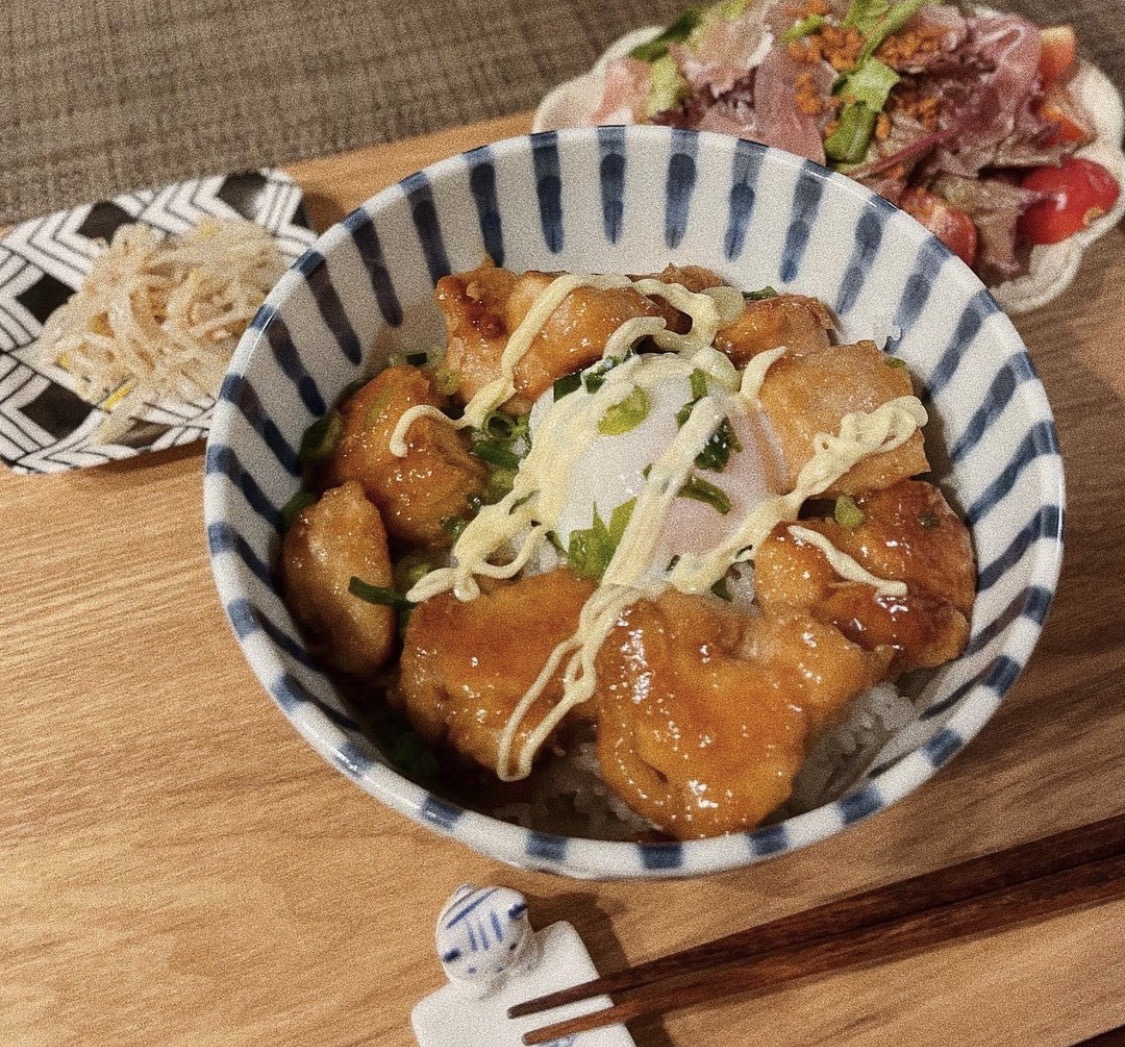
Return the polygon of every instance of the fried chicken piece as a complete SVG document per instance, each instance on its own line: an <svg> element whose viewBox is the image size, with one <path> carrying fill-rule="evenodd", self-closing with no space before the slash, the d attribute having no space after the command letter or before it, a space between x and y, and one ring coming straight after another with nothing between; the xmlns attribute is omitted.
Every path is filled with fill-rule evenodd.
<svg viewBox="0 0 1125 1047"><path fill-rule="evenodd" d="M830 343L829 333L834 329L834 321L828 308L817 299L797 294L785 293L765 298L746 301L739 317L718 332L714 345L740 368L759 352L785 345L794 356L810 350L827 348ZM655 279L668 283L679 284L696 293L725 284L723 278L713 271L701 266L677 266L670 263L663 271L650 275ZM665 303L663 307L671 330L684 332L691 326L687 317Z"/></svg>
<svg viewBox="0 0 1125 1047"><path fill-rule="evenodd" d="M505 313L506 304L518 278L514 272L497 266L489 260L474 270L441 278L435 287L435 300L446 324L447 349L442 363L458 378L457 398L464 403L499 376L501 358L509 336Z"/></svg>
<svg viewBox="0 0 1125 1047"><path fill-rule="evenodd" d="M908 591L903 596L879 594L871 584L840 578L821 549L791 533L788 524L779 524L757 551L755 559L755 588L759 602L768 615L787 607L808 611L819 620L834 625L851 640L867 649L893 651L892 673L920 667L935 667L959 655L967 642L976 581L970 534L934 485L919 481L906 481L884 490L869 492L854 499L864 519L855 527L843 527L832 518L800 521L800 526L825 535L835 547L877 578L905 582Z"/></svg>
<svg viewBox="0 0 1125 1047"><path fill-rule="evenodd" d="M695 293L699 293L707 289L722 286L726 282L717 273L705 267L693 265L681 266L669 263L662 271L641 278L655 279L667 284L678 284Z"/></svg>
<svg viewBox="0 0 1125 1047"><path fill-rule="evenodd" d="M911 377L905 368L888 364L888 358L869 340L850 345L809 349L799 355L788 353L769 366L759 396L781 446L791 485L795 485L800 470L814 454L814 437L819 433L837 434L843 417L854 412L869 412L894 399L913 394ZM929 470L920 429L895 450L872 455L858 463L824 493L831 496L842 493L853 494L889 486Z"/></svg>
<svg viewBox="0 0 1125 1047"><path fill-rule="evenodd" d="M397 631L396 614L391 607L372 604L348 592L352 576L374 586L391 587L393 571L384 528L378 509L366 498L359 483L350 482L323 492L319 500L299 513L283 539L280 561L286 602L296 620L309 632L319 655L338 670L362 676L374 672L387 662L393 653Z"/></svg>
<svg viewBox="0 0 1125 1047"><path fill-rule="evenodd" d="M834 328L833 318L826 306L817 299L795 294L780 294L776 296L746 302L741 314L735 321L718 332L715 343L716 347L731 359L741 369L754 356L769 349L785 346L795 358L812 351L828 349L830 342L829 334Z"/></svg>
<svg viewBox="0 0 1125 1047"><path fill-rule="evenodd" d="M604 778L625 803L665 831L681 839L699 838L752 828L789 797L794 779L815 737L842 717L851 700L882 677L887 659L847 641L837 629L791 608L774 617L748 617L707 598L669 590L654 600L643 599L629 606L599 651L597 662L598 755Z"/></svg>
<svg viewBox="0 0 1125 1047"><path fill-rule="evenodd" d="M711 270L700 266L680 266L669 264L659 273L648 274L634 279L654 279L667 284L679 284L694 293L699 293L706 289L721 286L724 282L720 276ZM682 334L687 333L691 326L691 320L689 316L677 309L665 299L657 295L651 295L650 299L660 311L660 315L665 319L668 330Z"/></svg>
<svg viewBox="0 0 1125 1047"><path fill-rule="evenodd" d="M496 770L501 734L520 700L536 680L555 647L574 634L582 607L596 587L566 568L502 584L466 603L447 593L436 596L413 609L405 632L399 683L390 698L403 709L420 735L434 743L445 744L489 769ZM562 697L562 680L558 673L521 722L512 751L518 752L524 740ZM580 705L575 713L590 714Z"/></svg>
<svg viewBox="0 0 1125 1047"><path fill-rule="evenodd" d="M442 521L467 515L470 497L482 493L488 474L487 467L469 454L466 437L442 421L426 417L415 420L406 435L407 453L402 459L391 453L390 441L399 420L408 408L421 404L439 407L443 404L428 373L411 366L395 366L383 371L342 404L343 437L320 475L325 486L334 486L356 479L381 512L388 533L397 540L434 550L451 546L453 537Z"/></svg>
<svg viewBox="0 0 1125 1047"><path fill-rule="evenodd" d="M536 299L558 275L533 271L517 276L488 263L474 270L441 278L434 294L446 322L448 348L443 362L458 378L458 396L466 402L500 374L501 358L509 338L529 312ZM506 402L506 409L515 413L525 413L556 379L594 363L602 356L607 339L624 321L637 317L662 315L657 305L630 288L599 289L579 286L550 315L513 371L515 394Z"/></svg>

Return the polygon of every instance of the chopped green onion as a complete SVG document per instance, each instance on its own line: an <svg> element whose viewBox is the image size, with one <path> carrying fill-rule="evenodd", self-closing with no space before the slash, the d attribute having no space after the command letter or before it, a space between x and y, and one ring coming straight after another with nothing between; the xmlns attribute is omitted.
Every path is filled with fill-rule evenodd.
<svg viewBox="0 0 1125 1047"><path fill-rule="evenodd" d="M794 41L819 31L825 25L825 19L823 15L814 13L794 24L780 36L780 40L786 43Z"/></svg>
<svg viewBox="0 0 1125 1047"><path fill-rule="evenodd" d="M624 399L607 410L598 424L598 433L611 436L622 435L634 429L648 416L651 406L648 396L641 387L634 387Z"/></svg>
<svg viewBox="0 0 1125 1047"><path fill-rule="evenodd" d="M616 507L612 513L610 518L608 531L615 548L620 542L631 518L636 502L635 496Z"/></svg>
<svg viewBox="0 0 1125 1047"><path fill-rule="evenodd" d="M368 408L363 421L363 427L367 429L373 428L380 420L383 413L390 404L393 397L393 390L388 388L383 390Z"/></svg>
<svg viewBox="0 0 1125 1047"><path fill-rule="evenodd" d="M412 602L405 599L403 595L392 588L373 585L364 581L356 576L351 576L348 589L349 593L371 604L400 608L413 606Z"/></svg>
<svg viewBox="0 0 1125 1047"><path fill-rule="evenodd" d="M405 555L394 566L394 581L396 590L405 593L410 591L417 582L434 570L434 564L426 558L425 553L413 552Z"/></svg>
<svg viewBox="0 0 1125 1047"><path fill-rule="evenodd" d="M337 406L342 405L356 393L366 385L369 380L361 378L351 381L341 392L336 401Z"/></svg>
<svg viewBox="0 0 1125 1047"><path fill-rule="evenodd" d="M491 439L503 442L510 442L515 439L519 431L521 420L527 416L516 417L499 410L493 410L485 419L480 428L482 433Z"/></svg>
<svg viewBox="0 0 1125 1047"><path fill-rule="evenodd" d="M474 441L470 449L470 454L487 463L500 468L514 470L518 469L521 459L515 452L499 443L489 440L483 439Z"/></svg>
<svg viewBox="0 0 1125 1047"><path fill-rule="evenodd" d="M902 0L896 3L889 3L885 0L853 0L843 24L857 26L865 38L865 45L860 55L860 60L871 56L886 39L901 30L929 0Z"/></svg>
<svg viewBox="0 0 1125 1047"><path fill-rule="evenodd" d="M566 553L569 567L581 576L596 581L600 581L613 556L631 517L637 499L631 499L615 508L608 525L602 520L595 506L591 528L572 531L570 535L569 547Z"/></svg>
<svg viewBox="0 0 1125 1047"><path fill-rule="evenodd" d="M896 357L886 357L884 360L885 365L892 368L906 368L906 363L902 358Z"/></svg>
<svg viewBox="0 0 1125 1047"><path fill-rule="evenodd" d="M441 519L440 522L441 529L447 533L453 541L456 541L467 526L469 521L465 517L459 516L449 516Z"/></svg>
<svg viewBox="0 0 1125 1047"><path fill-rule="evenodd" d="M711 587L711 592L718 597L728 602L732 602L733 598L729 590L726 577L724 576L714 583Z"/></svg>
<svg viewBox="0 0 1125 1047"><path fill-rule="evenodd" d="M424 367L428 361L428 354L425 352L408 353L405 357L406 364L417 367Z"/></svg>
<svg viewBox="0 0 1125 1047"><path fill-rule="evenodd" d="M632 352L627 352L624 358L607 357L602 360L582 373L582 380L587 392L593 393L598 391L604 383L606 377L610 371L630 356Z"/></svg>
<svg viewBox="0 0 1125 1047"><path fill-rule="evenodd" d="M520 508L532 500L538 493L537 491L530 491L525 495L512 503L509 509L509 515L513 514Z"/></svg>
<svg viewBox="0 0 1125 1047"><path fill-rule="evenodd" d="M483 501L487 504L494 504L499 501L512 491L517 470L501 467L497 467L492 469L487 480L483 494Z"/></svg>
<svg viewBox="0 0 1125 1047"><path fill-rule="evenodd" d="M732 504L728 495L720 488L696 476L691 476L679 490L677 495L699 501L710 506L722 515L728 514L731 510Z"/></svg>
<svg viewBox="0 0 1125 1047"><path fill-rule="evenodd" d="M651 62L649 66L649 85L644 104L644 115L650 119L667 110L673 109L691 94L691 87L687 79L681 72L672 54L664 54Z"/></svg>
<svg viewBox="0 0 1125 1047"><path fill-rule="evenodd" d="M326 460L338 447L343 435L344 427L343 418L339 411L331 408L325 415L310 425L303 434L299 450L299 458L306 463L316 463Z"/></svg>
<svg viewBox="0 0 1125 1047"><path fill-rule="evenodd" d="M606 526L595 510L593 523L590 528L572 531L570 535L567 553L568 566L580 576L596 581L600 580L612 556L613 549Z"/></svg>
<svg viewBox="0 0 1125 1047"><path fill-rule="evenodd" d="M703 370L696 368L691 372L690 379L692 399L688 401L680 408L675 417L677 424L682 427L687 421L698 401L708 394L707 375Z"/></svg>
<svg viewBox="0 0 1125 1047"><path fill-rule="evenodd" d="M651 40L630 50L630 57L651 63L667 54L670 44L685 40L702 20L705 8L701 6L692 6L687 8L665 29Z"/></svg>
<svg viewBox="0 0 1125 1047"><path fill-rule="evenodd" d="M376 735L380 749L389 762L414 781L426 786L435 783L440 779L441 766L439 760L414 731L406 717L396 712L387 712L376 730Z"/></svg>
<svg viewBox="0 0 1125 1047"><path fill-rule="evenodd" d="M433 377L434 386L437 393L442 396L451 396L456 393L460 385L460 377L459 373L447 367L440 367L435 370Z"/></svg>
<svg viewBox="0 0 1125 1047"><path fill-rule="evenodd" d="M305 509L317 501L317 496L309 491L302 490L297 492L280 510L280 528L282 534L286 533L295 521L298 515Z"/></svg>
<svg viewBox="0 0 1125 1047"><path fill-rule="evenodd" d="M731 451L742 452L742 445L728 418L724 417L721 423L712 434L704 448L695 458L695 463L701 468L716 472L722 472L728 463Z"/></svg>
<svg viewBox="0 0 1125 1047"><path fill-rule="evenodd" d="M741 16L754 0L723 0L718 5L718 9L723 18L727 20L733 20Z"/></svg>
<svg viewBox="0 0 1125 1047"><path fill-rule="evenodd" d="M771 286L766 286L758 290L742 292L744 301L757 301L777 297L779 293Z"/></svg>
<svg viewBox="0 0 1125 1047"><path fill-rule="evenodd" d="M836 498L833 512L833 516L837 524L846 529L852 530L862 525L865 520L865 515L854 499L848 495L841 495Z"/></svg>
<svg viewBox="0 0 1125 1047"><path fill-rule="evenodd" d="M930 530L937 528L940 524L940 520L936 513L927 511L918 514L918 523L923 529Z"/></svg>
<svg viewBox="0 0 1125 1047"><path fill-rule="evenodd" d="M553 384L553 401L557 402L565 396L577 390L582 383L581 373L575 372L563 376L557 379Z"/></svg>

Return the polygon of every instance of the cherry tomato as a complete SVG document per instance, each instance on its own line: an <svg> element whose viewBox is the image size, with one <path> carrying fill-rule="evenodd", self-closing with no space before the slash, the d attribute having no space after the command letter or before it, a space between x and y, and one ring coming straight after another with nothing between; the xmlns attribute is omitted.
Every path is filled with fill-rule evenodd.
<svg viewBox="0 0 1125 1047"><path fill-rule="evenodd" d="M905 191L899 201L900 208L913 216L970 266L975 263L978 247L978 232L972 218L964 211L949 204L939 196L926 190L913 188Z"/></svg>
<svg viewBox="0 0 1125 1047"><path fill-rule="evenodd" d="M1018 229L1021 240L1032 245L1057 243L1070 237L1110 210L1118 200L1120 187L1111 174L1101 165L1083 158L1067 157L1059 167L1043 167L1034 169L1020 182L1024 188L1048 194L1046 198L1030 206L1020 217Z"/></svg>
<svg viewBox="0 0 1125 1047"><path fill-rule="evenodd" d="M1035 104L1035 112L1042 119L1055 125L1051 141L1083 145L1093 140L1095 132L1088 116L1074 101L1065 88L1056 86L1041 97Z"/></svg>

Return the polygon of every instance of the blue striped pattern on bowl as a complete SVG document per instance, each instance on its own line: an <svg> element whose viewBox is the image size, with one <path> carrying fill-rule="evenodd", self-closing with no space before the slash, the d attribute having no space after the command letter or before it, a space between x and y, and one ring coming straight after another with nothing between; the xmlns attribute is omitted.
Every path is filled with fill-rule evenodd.
<svg viewBox="0 0 1125 1047"><path fill-rule="evenodd" d="M1056 436L1046 396L1016 331L974 275L921 226L855 183L785 153L726 137L652 127L603 127L543 133L486 146L436 164L383 191L326 233L278 283L236 351L214 419L205 465L205 523L219 596L252 669L293 725L325 758L374 796L414 820L507 863L581 877L688 876L738 867L812 843L875 813L914 789L953 757L987 721L1029 658L1050 604L1060 567L1064 493ZM745 290L770 285L820 297L837 311L844 338L874 337L908 364L945 446L929 448L948 497L964 512L972 531L981 577L969 648L961 658L933 674L920 697L921 716L892 739L868 774L837 802L749 833L698 842L643 845L564 838L524 830L437 798L391 769L354 723L329 679L316 668L281 600L272 567L278 549L278 511L300 485L296 451L302 432L349 383L380 368L389 354L439 345L445 332L430 294L442 274L477 266L486 252L509 269L649 272L671 263L708 265Z"/></svg>

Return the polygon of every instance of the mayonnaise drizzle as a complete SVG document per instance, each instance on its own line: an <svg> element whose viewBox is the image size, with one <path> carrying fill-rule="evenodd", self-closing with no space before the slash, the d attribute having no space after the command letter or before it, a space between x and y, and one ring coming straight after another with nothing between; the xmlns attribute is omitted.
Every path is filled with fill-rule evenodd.
<svg viewBox="0 0 1125 1047"><path fill-rule="evenodd" d="M665 586L661 581L642 582L649 571L657 541L674 499L692 471L695 459L724 417L712 398L704 397L697 403L677 435L653 465L625 531L605 571L600 586L582 608L576 633L554 649L547 665L513 712L500 739L497 772L501 780L515 780L528 776L536 752L570 710L593 697L596 681L594 659L625 607L645 595L656 596ZM563 679L563 697L533 730L518 753L515 772L509 770L512 746L520 723L536 699L540 696L562 661L568 657Z"/></svg>
<svg viewBox="0 0 1125 1047"><path fill-rule="evenodd" d="M761 409L760 391L769 367L777 360L784 356L788 350L784 345L776 348L757 353L745 366L741 378L739 388L740 394L748 405Z"/></svg>
<svg viewBox="0 0 1125 1047"><path fill-rule="evenodd" d="M676 356L650 358L645 376L638 375L642 357L628 358L607 373L601 387L588 396L566 396L552 403L539 423L530 449L517 471L511 492L497 503L483 507L467 525L452 549L452 566L428 573L406 595L415 604L447 590L463 601L481 593L476 577L511 578L520 572L560 518L574 466L596 437L598 420L639 386L653 384L672 373L687 375L696 367L741 399L750 414L761 414L760 389L769 367L787 352L783 347L757 354L740 373L712 344L719 330L736 319L744 305L741 292L721 286L699 293L651 278L632 281L623 276L566 274L549 283L510 338L500 361L500 375L471 398L460 420L451 420L435 407L421 404L404 412L391 438L392 454L405 456L409 426L419 417L433 417L457 428L477 427L515 392L514 371L551 315L571 292L583 286L605 289L632 286L639 294L662 297L693 320L686 334L669 331L662 317L637 317L626 321L608 338L602 358L622 359L637 340L647 336ZM837 434L816 434L813 455L801 470L794 491L765 499L750 508L725 541L702 554L683 554L669 573L653 578L651 567L656 544L672 504L693 470L695 459L726 416L714 396L699 397L685 423L652 466L623 535L596 591L583 606L575 633L557 646L508 719L500 739L496 773L504 781L528 776L536 753L571 709L591 698L596 685L595 659L604 640L628 604L672 586L689 593L705 593L736 562L751 559L755 549L776 524L795 519L806 499L823 492L864 458L898 447L926 422L926 411L915 397L900 397L873 410L846 415ZM898 594L898 583L876 578L833 547L831 552L805 528L793 527L790 532L823 548L839 574L867 581L883 592ZM529 734L512 760L516 736L523 720L561 667L564 694ZM520 545L505 563L491 561L518 539Z"/></svg>
<svg viewBox="0 0 1125 1047"><path fill-rule="evenodd" d="M752 559L753 551L777 524L797 518L801 505L808 499L824 492L859 462L875 454L891 451L905 443L927 420L926 410L915 396L905 396L886 402L871 412L855 412L843 417L838 434L819 433L813 438L814 454L800 470L794 491L760 501L732 532L726 541L705 553L683 555L669 576L669 584L689 594L705 592L725 575L732 563Z"/></svg>
<svg viewBox="0 0 1125 1047"><path fill-rule="evenodd" d="M907 586L903 581L883 579L868 571L852 557L837 548L826 535L808 528L792 525L787 528L789 534L803 543L815 546L824 554L834 571L843 578L871 586L881 595L904 596L907 592Z"/></svg>

